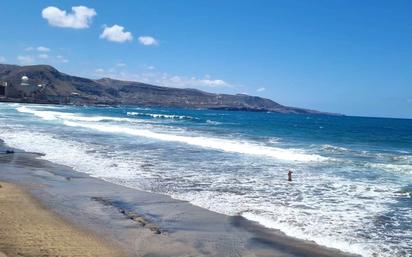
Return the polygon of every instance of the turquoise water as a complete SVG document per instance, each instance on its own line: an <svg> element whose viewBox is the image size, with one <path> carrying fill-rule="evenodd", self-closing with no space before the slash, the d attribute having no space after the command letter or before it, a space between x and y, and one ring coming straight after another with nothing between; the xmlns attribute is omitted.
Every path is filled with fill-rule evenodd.
<svg viewBox="0 0 412 257"><path fill-rule="evenodd" d="M139 189L168 195L214 211L230 215L240 215L268 227L278 229L291 236L315 241L319 244L367 256L412 256L412 120L373 118L293 115L269 113L174 109L169 108L105 107L88 107L10 104L0 104L0 137L9 145L29 151L41 152L46 154L43 158L112 182ZM293 182L287 182L287 170L293 170Z"/></svg>

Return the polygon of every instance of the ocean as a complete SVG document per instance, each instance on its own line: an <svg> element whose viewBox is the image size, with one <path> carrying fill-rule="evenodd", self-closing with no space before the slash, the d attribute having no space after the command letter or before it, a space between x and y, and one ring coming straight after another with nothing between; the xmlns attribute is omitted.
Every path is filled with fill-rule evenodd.
<svg viewBox="0 0 412 257"><path fill-rule="evenodd" d="M288 235L363 256L412 256L412 120L339 116L279 114L275 113L161 108L142 108L130 106L110 107L95 107L1 103L0 108L0 136L9 146L32 152L43 153L42 159L69 166L80 172L114 183L141 190L169 195L213 211L229 215L240 215L270 228L278 229ZM289 170L293 171L293 181L288 183L287 174Z"/></svg>

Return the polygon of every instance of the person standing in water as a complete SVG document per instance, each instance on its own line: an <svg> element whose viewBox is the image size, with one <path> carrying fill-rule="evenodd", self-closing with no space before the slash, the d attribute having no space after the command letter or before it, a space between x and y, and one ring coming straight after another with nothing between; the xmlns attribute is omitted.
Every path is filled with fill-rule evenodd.
<svg viewBox="0 0 412 257"><path fill-rule="evenodd" d="M293 173L290 169L288 172L288 181L292 181L292 173Z"/></svg>

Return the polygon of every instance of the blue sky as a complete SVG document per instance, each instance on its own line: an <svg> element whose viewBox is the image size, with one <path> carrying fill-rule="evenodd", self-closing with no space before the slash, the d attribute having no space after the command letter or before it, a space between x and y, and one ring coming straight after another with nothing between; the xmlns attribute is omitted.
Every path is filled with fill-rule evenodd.
<svg viewBox="0 0 412 257"><path fill-rule="evenodd" d="M18 64L51 64L63 72L92 78L107 77L141 81L168 86L196 88L207 91L225 93L244 93L270 98L282 104L353 115L412 118L412 1L331 0L245 1L235 0L215 1L187 0L165 1L161 0L141 1L15 1L1 0L0 28L3 32L0 41L0 62ZM77 6L85 7L73 10Z"/></svg>

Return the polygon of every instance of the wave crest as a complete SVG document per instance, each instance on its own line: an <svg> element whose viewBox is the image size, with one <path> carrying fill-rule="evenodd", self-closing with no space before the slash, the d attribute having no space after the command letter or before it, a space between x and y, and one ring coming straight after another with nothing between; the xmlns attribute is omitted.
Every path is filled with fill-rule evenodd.
<svg viewBox="0 0 412 257"><path fill-rule="evenodd" d="M63 123L68 126L87 128L110 133L121 133L136 136L150 138L163 141L175 142L187 144L205 148L228 152L255 155L269 157L281 160L310 162L315 161L323 161L329 159L319 155L302 153L301 151L292 149L285 149L265 146L247 142L215 138L205 137L200 136L196 137L177 135L154 132L149 130L141 129L136 129L127 127L112 125L91 124L67 121Z"/></svg>
<svg viewBox="0 0 412 257"><path fill-rule="evenodd" d="M178 115L158 114L156 113L150 113L132 112L127 112L128 117L129 116L133 116L148 117L162 119L177 119L182 120L186 119L189 120L194 119L194 118L190 116Z"/></svg>
<svg viewBox="0 0 412 257"><path fill-rule="evenodd" d="M41 118L45 120L56 120L60 119L65 120L72 120L77 121L94 122L113 121L122 122L139 122L139 120L126 118L117 117L103 116L82 116L76 115L72 113L57 112L53 111L44 111L34 110L30 108L24 107L26 106L22 106L15 109L18 111L24 113L29 113Z"/></svg>

